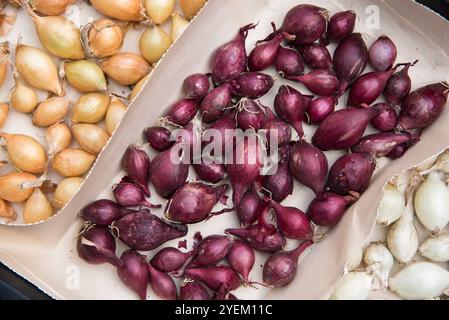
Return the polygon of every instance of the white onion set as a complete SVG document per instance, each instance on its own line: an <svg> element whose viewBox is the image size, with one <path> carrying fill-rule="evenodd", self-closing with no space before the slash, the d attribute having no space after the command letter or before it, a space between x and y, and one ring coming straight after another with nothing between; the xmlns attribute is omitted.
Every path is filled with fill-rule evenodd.
<svg viewBox="0 0 449 320"><path fill-rule="evenodd" d="M382 244L378 243L373 243L365 250L363 259L367 267L366 271L370 274L372 274L380 280L383 287L387 287L389 278L390 272L394 264L394 259L392 255L386 246Z"/></svg>
<svg viewBox="0 0 449 320"><path fill-rule="evenodd" d="M330 300L365 300L367 299L373 285L373 278L365 272L349 272L343 276L330 298Z"/></svg>
<svg viewBox="0 0 449 320"><path fill-rule="evenodd" d="M428 239L421 245L419 249L419 253L424 257L434 262L441 262L439 263L449 262L449 235L442 234L437 237L432 237Z"/></svg>
<svg viewBox="0 0 449 320"><path fill-rule="evenodd" d="M398 189L395 185L391 184L387 184L384 188L383 197L379 206L377 210L377 223L383 226L389 226L400 218L403 213L405 209L405 199L403 194Z"/></svg>

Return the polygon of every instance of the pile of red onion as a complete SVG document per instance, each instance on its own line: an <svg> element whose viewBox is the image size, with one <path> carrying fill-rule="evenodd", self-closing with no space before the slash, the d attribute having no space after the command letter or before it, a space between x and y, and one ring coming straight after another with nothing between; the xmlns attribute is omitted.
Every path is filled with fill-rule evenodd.
<svg viewBox="0 0 449 320"><path fill-rule="evenodd" d="M368 188L376 168L376 159L382 157L399 158L417 141L422 131L434 123L442 113L448 97L448 84L444 82L430 84L411 92L412 85L409 72L414 63L396 64L397 49L393 41L386 36L380 37L368 48L361 34L354 32L356 14L352 11L339 12L330 17L326 9L311 5L298 5L288 11L280 28L262 40L247 54L245 39L256 25L250 24L241 28L234 38L215 50L208 73L196 73L184 79L182 86L185 96L171 105L160 123L165 125L144 129L144 139L158 154L152 160L142 146L130 146L123 156L123 169L126 175L112 190L115 201L103 199L89 205L79 214L86 222L77 242L78 255L89 264L109 263L117 268L118 277L142 299L147 299L148 283L154 294L163 299L199 300L216 299L227 300L238 299L232 292L243 285L281 287L290 284L297 277L299 256L318 239L315 226L332 227L341 220L345 212ZM224 135L227 130L248 130L257 138L262 133L277 133L278 169L264 175L263 149L273 151L274 146L259 139L255 147L246 142L230 138L222 140L221 151L227 152L226 146L233 141L234 147L233 161L224 163L223 155L210 155L215 161L192 162L214 140L200 141L208 131L199 129L198 118L204 127L216 130ZM181 250L189 225L202 222L227 212L235 212L235 220L239 225L203 239L197 233L191 251ZM316 195L305 212L281 203L294 192L294 179ZM270 92L280 76L266 73L269 67L273 67L289 82L280 87L275 100L267 108L257 100ZM255 264L256 252L267 254L261 284L253 281L251 274ZM152 212L163 205L150 203L150 184L160 197L167 199L163 217ZM345 154L333 163L329 163L325 151L342 150ZM304 139L304 124L316 125L317 129L309 142ZM216 209L217 204L227 204L227 190L233 190L232 206L221 210ZM116 237L129 249L119 256L116 251ZM174 129L185 128L186 135L171 140ZM349 94L346 106L336 111L338 100L346 102L343 96L347 90ZM187 181L191 164L197 175L197 181ZM179 248L161 246L174 239L180 242ZM288 240L296 242L294 250L284 250ZM369 126L379 132L366 135ZM327 46L331 43L337 44L334 53Z"/></svg>

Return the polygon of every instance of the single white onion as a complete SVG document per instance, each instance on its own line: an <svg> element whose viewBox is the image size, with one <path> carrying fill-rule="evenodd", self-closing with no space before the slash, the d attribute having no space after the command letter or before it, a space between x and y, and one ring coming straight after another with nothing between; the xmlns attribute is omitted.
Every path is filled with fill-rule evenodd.
<svg viewBox="0 0 449 320"><path fill-rule="evenodd" d="M390 272L394 264L394 259L392 255L386 246L382 244L378 243L373 243L364 251L364 262L366 263L367 267L366 271L371 274L375 275L381 282L383 287L387 287Z"/></svg>
<svg viewBox="0 0 449 320"><path fill-rule="evenodd" d="M377 223L384 226L389 226L400 218L405 209L405 199L403 194L399 191L397 187L391 184L387 184L384 188L383 197L377 211Z"/></svg>
<svg viewBox="0 0 449 320"><path fill-rule="evenodd" d="M350 272L343 276L333 294L331 295L330 300L366 300L371 290L373 283L373 278L364 272Z"/></svg>
<svg viewBox="0 0 449 320"><path fill-rule="evenodd" d="M449 235L443 234L437 237L428 239L421 245L419 249L419 253L426 258L434 262L449 262Z"/></svg>

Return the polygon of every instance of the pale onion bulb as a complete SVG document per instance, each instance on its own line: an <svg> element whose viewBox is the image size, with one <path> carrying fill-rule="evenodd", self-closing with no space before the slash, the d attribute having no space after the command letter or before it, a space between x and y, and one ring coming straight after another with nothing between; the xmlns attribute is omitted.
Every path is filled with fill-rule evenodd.
<svg viewBox="0 0 449 320"><path fill-rule="evenodd" d="M142 55L148 62L152 64L158 62L171 45L171 38L161 27L157 26L151 26L144 31L141 36L139 42L139 50Z"/></svg>
<svg viewBox="0 0 449 320"><path fill-rule="evenodd" d="M36 174L45 172L47 165L47 157L46 152L42 145L33 138L29 136L20 134L14 134L0 133L0 137L6 141L6 148L9 158L14 166L23 171Z"/></svg>
<svg viewBox="0 0 449 320"><path fill-rule="evenodd" d="M4 200L2 199L0 199L0 218L5 218L9 220L15 220L17 215L13 208Z"/></svg>
<svg viewBox="0 0 449 320"><path fill-rule="evenodd" d="M386 246L382 244L378 243L372 243L364 252L363 260L367 266L366 272L375 276L379 279L384 287L388 287L388 281L391 270L394 264L394 259L392 255Z"/></svg>
<svg viewBox="0 0 449 320"><path fill-rule="evenodd" d="M81 41L81 33L78 27L73 22L62 16L51 16L43 17L39 16L27 5L27 10L33 21L39 38L44 47L52 54L60 58L74 60L84 59L85 53Z"/></svg>
<svg viewBox="0 0 449 320"><path fill-rule="evenodd" d="M22 188L22 184L34 181L38 179L33 175L25 172L13 172L0 177L0 198L10 202L17 203L21 203L25 201L30 197L33 192L33 189L28 189Z"/></svg>
<svg viewBox="0 0 449 320"><path fill-rule="evenodd" d="M0 128L4 125L8 117L9 111L9 105L5 103L0 103Z"/></svg>
<svg viewBox="0 0 449 320"><path fill-rule="evenodd" d="M103 72L99 66L92 61L84 60L80 60L78 61L70 62L66 62L64 65L65 75L70 85L80 92L85 93L100 91L107 91L107 84L105 76Z"/></svg>
<svg viewBox="0 0 449 320"><path fill-rule="evenodd" d="M124 21L140 21L144 19L144 17L142 14L143 10L141 0L90 0L90 3L94 6L96 10L105 15L109 17Z"/></svg>
<svg viewBox="0 0 449 320"><path fill-rule="evenodd" d="M9 60L8 60L10 52L9 49L9 42L2 42L4 43L0 43L0 86L2 86L5 82L7 76L9 64Z"/></svg>
<svg viewBox="0 0 449 320"><path fill-rule="evenodd" d="M449 235L442 234L437 237L432 237L428 239L421 245L419 249L419 253L424 257L434 262L440 262L442 263L449 262Z"/></svg>
<svg viewBox="0 0 449 320"><path fill-rule="evenodd" d="M144 77L151 71L151 67L146 60L139 55L134 53L120 53L100 62L101 67L104 72L113 80L122 85L133 85L140 81Z"/></svg>
<svg viewBox="0 0 449 320"><path fill-rule="evenodd" d="M110 19L102 18L86 25L82 31L82 39L86 52L89 57L97 57L99 58L108 57L118 53L123 44L124 36L122 30L119 25Z"/></svg>
<svg viewBox="0 0 449 320"><path fill-rule="evenodd" d="M138 82L133 88L128 98L128 99L130 102L134 100L137 96L142 91L148 80L151 74L151 73L149 74Z"/></svg>
<svg viewBox="0 0 449 320"><path fill-rule="evenodd" d="M77 149L70 149L70 148L62 151L55 155L52 165L54 170L62 176L65 177L78 177L83 175L88 172L92 165L96 159L95 156L88 153L83 150Z"/></svg>
<svg viewBox="0 0 449 320"><path fill-rule="evenodd" d="M171 34L171 38L172 42L175 42L183 33L187 28L189 25L189 21L187 21L184 17L180 15L175 12L172 16Z"/></svg>
<svg viewBox="0 0 449 320"><path fill-rule="evenodd" d="M347 261L345 265L345 271L347 271L347 272L356 270L360 265L362 261L363 257L363 251L362 249L359 245L356 249L350 250L349 255L347 259Z"/></svg>
<svg viewBox="0 0 449 320"><path fill-rule="evenodd" d="M68 9L66 8L78 0L29 0L29 4L33 10L45 15L52 16L58 16L64 13Z"/></svg>
<svg viewBox="0 0 449 320"><path fill-rule="evenodd" d="M127 110L127 105L119 99L114 97L113 97L109 106L106 114L105 119L106 128L110 136L111 135L112 137L112 135L118 126L125 114Z"/></svg>
<svg viewBox="0 0 449 320"><path fill-rule="evenodd" d="M91 154L98 155L102 150L109 140L109 136L107 132L102 128L94 124L74 124L72 127L72 131L76 141L80 145L82 149Z"/></svg>
<svg viewBox="0 0 449 320"><path fill-rule="evenodd" d="M180 0L179 3L185 17L190 20L191 19L196 16L196 15L205 4L208 0Z"/></svg>
<svg viewBox="0 0 449 320"><path fill-rule="evenodd" d="M387 236L387 244L390 251L396 260L401 264L405 264L409 262L417 252L419 242L417 230L413 223L414 210L413 205L413 201L414 191L410 191L408 194L406 208L401 218L392 225L389 230Z"/></svg>
<svg viewBox="0 0 449 320"><path fill-rule="evenodd" d="M70 128L64 123L56 123L48 128L46 132L46 136L45 136L48 147L48 153L50 158L53 158L56 154L65 149L68 148L72 141L72 134Z"/></svg>
<svg viewBox="0 0 449 320"><path fill-rule="evenodd" d="M383 226L389 226L400 218L403 213L405 209L405 198L402 192L398 190L396 186L391 184L387 184L383 190L383 197L378 207L377 212L377 223Z"/></svg>
<svg viewBox="0 0 449 320"><path fill-rule="evenodd" d="M24 113L30 113L37 107L38 103L38 97L36 91L32 88L28 86L20 79L16 77L15 82L15 86L11 93L10 100L11 105L16 111Z"/></svg>
<svg viewBox="0 0 449 320"><path fill-rule="evenodd" d="M49 91L59 96L63 96L63 89L58 74L57 68L50 56L40 49L25 45L19 44L16 48L16 57L15 61L16 67L21 77L29 84L37 89Z"/></svg>
<svg viewBox="0 0 449 320"><path fill-rule="evenodd" d="M23 219L26 224L31 224L36 223L47 220L54 215L54 210L50 202L45 195L39 188L35 188L33 193L30 197L26 202L24 206L23 213Z"/></svg>
<svg viewBox="0 0 449 320"><path fill-rule="evenodd" d="M100 122L104 117L108 109L111 99L108 94L98 93L90 93L81 95L78 100L75 104L73 108L73 112L71 118L73 122L78 123L87 123L94 124Z"/></svg>
<svg viewBox="0 0 449 320"><path fill-rule="evenodd" d="M423 226L433 234L437 234L449 224L449 191L445 183L441 180L438 172L431 172L427 178L417 189L414 201L416 214Z"/></svg>
<svg viewBox="0 0 449 320"><path fill-rule="evenodd" d="M144 0L145 8L148 15L153 23L159 25L164 23L172 14L174 10L175 6L175 0Z"/></svg>
<svg viewBox="0 0 449 320"><path fill-rule="evenodd" d="M48 127L65 119L65 118L69 111L69 107L71 106L71 101L62 97L51 97L39 104L35 111L34 110L32 121L34 126L41 127Z"/></svg>
<svg viewBox="0 0 449 320"><path fill-rule="evenodd" d="M373 283L373 278L364 272L349 272L343 276L332 295L331 294L330 300L366 300L371 290Z"/></svg>
<svg viewBox="0 0 449 320"><path fill-rule="evenodd" d="M418 262L406 267L392 278L390 278L389 283L390 289L400 296L401 298L410 300L427 299L435 298L440 296L449 289L449 272L436 264L425 262Z"/></svg>
<svg viewBox="0 0 449 320"><path fill-rule="evenodd" d="M71 199L77 194L81 187L84 182L84 179L77 177L67 178L61 181L55 191L54 196L53 204L56 208L61 209L70 202Z"/></svg>

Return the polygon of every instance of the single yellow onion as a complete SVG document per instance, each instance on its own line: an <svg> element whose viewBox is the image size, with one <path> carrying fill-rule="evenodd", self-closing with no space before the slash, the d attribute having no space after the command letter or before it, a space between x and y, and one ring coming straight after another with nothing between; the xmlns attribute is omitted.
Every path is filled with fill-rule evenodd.
<svg viewBox="0 0 449 320"><path fill-rule="evenodd" d="M4 43L0 43L0 86L2 86L5 82L7 76L9 63L9 60L8 60L10 52L9 49L9 43L7 42L2 42Z"/></svg>
<svg viewBox="0 0 449 320"><path fill-rule="evenodd" d="M187 28L189 25L189 21L188 21L182 16L175 12L172 16L171 34L171 38L172 42L175 42L183 33Z"/></svg>
<svg viewBox="0 0 449 320"><path fill-rule="evenodd" d="M50 56L40 49L25 45L18 44L16 48L16 57L15 61L17 70L23 79L29 84L37 89L49 91L59 96L63 96L63 89L58 74L57 68Z"/></svg>
<svg viewBox="0 0 449 320"><path fill-rule="evenodd" d="M5 103L0 103L0 129L3 126L6 121L8 117L9 111L9 105Z"/></svg>
<svg viewBox="0 0 449 320"><path fill-rule="evenodd" d="M45 172L47 163L47 157L46 152L42 145L33 138L29 136L20 134L14 134L0 133L0 137L6 141L6 149L12 164L19 169L27 172L37 174Z"/></svg>
<svg viewBox="0 0 449 320"><path fill-rule="evenodd" d="M60 121L64 120L69 111L69 107L71 106L71 101L62 97L52 97L39 104L34 112L32 120L33 124L38 127L48 127Z"/></svg>
<svg viewBox="0 0 449 320"><path fill-rule="evenodd" d="M134 53L119 53L101 62L100 63L101 67L106 74L111 78L118 83L122 85L131 85L135 84L148 74L151 71L151 67L146 60L139 55Z"/></svg>
<svg viewBox="0 0 449 320"><path fill-rule="evenodd" d="M67 124L60 122L62 123L57 123L49 127L46 132L46 140L48 147L48 155L52 158L59 152L69 147L72 141L72 134L70 129Z"/></svg>
<svg viewBox="0 0 449 320"><path fill-rule="evenodd" d="M88 153L83 150L77 149L72 149L68 148L60 152L54 157L52 166L55 171L61 175L65 177L78 177L84 175L90 168L94 162L96 158L95 156Z"/></svg>
<svg viewBox="0 0 449 320"><path fill-rule="evenodd" d="M208 0L179 0L179 3L182 10L186 18L190 20L191 19L196 16L196 15L205 4Z"/></svg>
<svg viewBox="0 0 449 320"><path fill-rule="evenodd" d="M125 21L140 21L144 19L144 17L142 14L142 9L141 0L90 0L91 4L95 7L95 9L106 16L120 20Z"/></svg>
<svg viewBox="0 0 449 320"><path fill-rule="evenodd" d="M38 36L44 47L51 53L59 58L75 60L84 59L85 53L81 41L81 33L78 27L74 23L62 16L54 16L40 17L27 5L27 9L35 25Z"/></svg>
<svg viewBox="0 0 449 320"><path fill-rule="evenodd" d="M160 27L155 25L148 28L143 32L140 38L139 43L139 48L140 52L145 59L151 64L155 63L160 60L164 53L167 51L171 44L171 39L169 35Z"/></svg>
<svg viewBox="0 0 449 320"><path fill-rule="evenodd" d="M110 136L111 135L112 136L117 127L124 116L127 110L127 106L124 102L117 98L113 97L107 111L105 119L106 128Z"/></svg>
<svg viewBox="0 0 449 320"><path fill-rule="evenodd" d="M15 86L11 93L10 102L12 107L19 112L26 113L31 113L35 109L38 104L38 97L36 91L32 88L28 86L20 79L16 77L15 82Z"/></svg>
<svg viewBox="0 0 449 320"><path fill-rule="evenodd" d="M175 0L145 0L144 2L147 13L151 20L155 24L162 24L170 17L174 10L175 6Z"/></svg>
<svg viewBox="0 0 449 320"><path fill-rule="evenodd" d="M128 101L133 101L142 90L146 84L151 74L148 74L148 75L139 81L133 88L128 98L130 100Z"/></svg>
<svg viewBox="0 0 449 320"><path fill-rule="evenodd" d="M78 123L87 123L94 124L100 122L104 117L106 113L111 100L110 96L108 94L98 93L90 93L81 95L78 100L75 104L73 110L72 116L71 118L73 122Z"/></svg>
<svg viewBox="0 0 449 320"><path fill-rule="evenodd" d="M78 60L80 61L68 62L64 63L65 75L69 83L77 90L83 93L101 91L107 91L107 84L104 73L98 65L93 62L86 60Z"/></svg>
<svg viewBox="0 0 449 320"><path fill-rule="evenodd" d="M82 149L91 154L98 155L102 150L109 140L109 136L107 132L102 128L97 125L93 124L76 124L72 126L72 131L76 141L80 145Z"/></svg>
<svg viewBox="0 0 449 320"><path fill-rule="evenodd" d="M45 195L39 188L35 188L33 194L29 197L24 206L23 215L24 222L27 224L31 224L47 220L54 215L54 210L50 202Z"/></svg>
<svg viewBox="0 0 449 320"><path fill-rule="evenodd" d="M80 189L83 183L84 183L84 179L77 177L73 177L71 178L67 178L61 181L55 191L54 196L53 204L56 208L60 209L70 202L70 201L76 194Z"/></svg>
<svg viewBox="0 0 449 320"><path fill-rule="evenodd" d="M124 36L121 27L116 23L110 19L102 18L86 25L82 31L82 39L84 47L88 56L102 58L114 55L114 54L118 53L123 44Z"/></svg>
<svg viewBox="0 0 449 320"><path fill-rule="evenodd" d="M10 202L17 203L21 203L25 201L30 197L33 192L33 188L27 189L22 188L22 184L30 182L37 180L37 179L34 175L24 172L13 172L0 177L0 198Z"/></svg>
<svg viewBox="0 0 449 320"><path fill-rule="evenodd" d="M5 218L9 220L15 220L17 215L16 214L14 210L5 200L1 199L0 200L0 216L1 218Z"/></svg>
<svg viewBox="0 0 449 320"><path fill-rule="evenodd" d="M45 15L52 16L58 16L64 13L68 9L66 8L78 0L29 0L29 4L33 10Z"/></svg>

